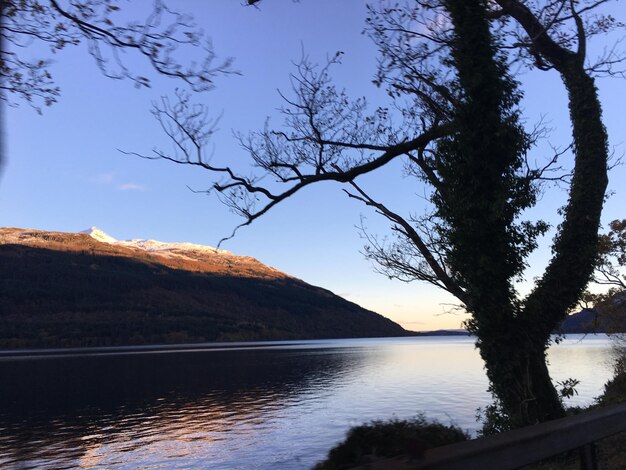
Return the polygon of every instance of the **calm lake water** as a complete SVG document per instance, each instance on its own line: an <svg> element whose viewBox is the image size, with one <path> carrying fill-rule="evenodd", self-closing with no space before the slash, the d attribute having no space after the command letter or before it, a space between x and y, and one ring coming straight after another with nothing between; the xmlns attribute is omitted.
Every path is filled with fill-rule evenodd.
<svg viewBox="0 0 626 470"><path fill-rule="evenodd" d="M307 469L324 457L327 451L343 438L349 427L374 419L407 418L422 412L428 417L474 431L476 409L489 403L487 382L479 356L470 337L419 337L407 338L258 343L226 350L222 348L188 351L8 358L0 356L0 468L27 469L97 468L102 469L172 469L176 468L219 469ZM580 380L579 393L569 404L585 405L591 402L611 375L610 342L606 336L572 336L549 350L550 369L557 382L572 377Z"/></svg>

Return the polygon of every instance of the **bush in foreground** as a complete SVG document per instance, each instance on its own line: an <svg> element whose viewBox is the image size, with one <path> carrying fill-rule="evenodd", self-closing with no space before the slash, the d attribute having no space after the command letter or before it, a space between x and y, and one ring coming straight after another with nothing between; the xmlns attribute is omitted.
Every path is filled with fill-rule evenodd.
<svg viewBox="0 0 626 470"><path fill-rule="evenodd" d="M350 468L354 466L368 463L381 458L388 458L403 455L418 457L427 449L462 441L469 440L469 435L457 427L444 425L437 422L429 422L422 415L412 419L406 420L393 419L388 421L376 421L352 428L348 433L344 442L331 449L326 460L316 465L314 470L337 470Z"/></svg>
<svg viewBox="0 0 626 470"><path fill-rule="evenodd" d="M626 346L624 345L625 341L622 340L616 353L616 357L614 367L614 377L605 384L604 393L598 399L599 405L609 405L609 404L626 402Z"/></svg>

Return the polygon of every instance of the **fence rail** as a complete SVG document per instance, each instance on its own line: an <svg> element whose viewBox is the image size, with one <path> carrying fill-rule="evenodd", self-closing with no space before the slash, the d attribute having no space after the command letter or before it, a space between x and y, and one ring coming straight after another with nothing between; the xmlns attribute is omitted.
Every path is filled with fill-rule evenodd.
<svg viewBox="0 0 626 470"><path fill-rule="evenodd" d="M581 449L581 469L596 469L594 442L626 430L626 402L585 412L581 414L506 432L496 435L427 450L421 459L408 461L400 458L382 460L358 467L364 470L406 470L410 469L421 470L444 470L493 469L504 470L517 468L575 449Z"/></svg>

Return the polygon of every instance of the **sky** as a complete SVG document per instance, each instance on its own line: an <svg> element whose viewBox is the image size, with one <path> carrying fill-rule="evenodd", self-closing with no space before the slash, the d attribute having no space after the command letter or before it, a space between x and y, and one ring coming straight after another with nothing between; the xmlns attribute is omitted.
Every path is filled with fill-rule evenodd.
<svg viewBox="0 0 626 470"><path fill-rule="evenodd" d="M4 112L5 164L0 181L0 226L74 232L96 226L118 239L141 238L172 242L183 241L214 246L241 221L214 197L192 192L210 187L213 176L201 170L161 161L150 161L122 154L118 149L148 154L153 147L170 146L149 111L152 102L182 86L178 81L155 75L145 63L129 53L123 58L136 72L143 72L153 80L151 89L138 89L129 82L104 78L83 46L67 48L54 56L51 71L62 92L59 102L38 114L27 105L7 107ZM212 162L229 164L248 172L249 160L232 135L262 129L267 118L278 126L283 122L276 109L283 105L278 90L290 93L289 75L303 53L320 64L338 51L343 51L342 64L333 71L334 82L354 97L366 96L372 105L385 104L385 93L371 84L376 68L377 50L364 33L365 3L359 0L265 1L257 9L232 0L182 0L169 3L181 11L192 14L222 58L233 57L240 75L217 77L214 90L193 96L221 119L211 143ZM338 184L326 183L305 190L282 203L220 247L240 255L252 256L269 265L342 296L414 330L460 328L464 316L455 309L456 299L427 284L399 282L378 274L362 253L364 242L357 227L363 221L371 233L388 234L387 222L343 194ZM519 75L525 95L522 106L529 127L542 118L551 130L549 138L532 151L531 158L540 162L550 154L550 145L566 146L571 139L565 90L556 73L534 71ZM362 185L398 212L421 214L425 209L422 186L402 178L401 164L391 164L379 173L362 179ZM626 81L613 78L597 80L610 142L617 157L625 152ZM605 207L603 222L626 217L625 166L618 166L610 172L610 196ZM557 209L567 201L564 188L547 189L531 214L558 225ZM540 275L549 259L552 231L529 261L528 280ZM121 18L143 18L148 15L150 2L122 2ZM47 50L34 42L26 50L34 57L51 57ZM607 38L598 38L589 46L592 53L610 44ZM530 282L519 287L522 293L529 291Z"/></svg>

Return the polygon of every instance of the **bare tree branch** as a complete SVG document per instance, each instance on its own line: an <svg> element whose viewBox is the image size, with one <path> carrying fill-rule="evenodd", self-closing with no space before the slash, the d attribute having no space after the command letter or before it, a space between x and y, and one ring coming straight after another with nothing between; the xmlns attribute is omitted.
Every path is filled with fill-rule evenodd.
<svg viewBox="0 0 626 470"><path fill-rule="evenodd" d="M153 8L144 22L120 23L115 14L122 8L117 5L118 0L90 0L82 2L65 2L61 0L7 0L2 2L0 14L2 18L0 76L3 82L0 99L9 101L9 95L14 95L32 105L39 112L39 102L48 105L55 103L61 91L55 84L49 69L50 61L44 58L32 60L23 58L23 51L30 43L37 42L49 45L53 54L67 47L86 41L89 52L104 75L114 79L129 79L139 87L150 87L151 80L134 72L127 66L120 53L124 51L134 51L144 58L158 74L186 82L195 91L205 91L213 88L215 75L238 73L232 67L232 59L228 58L218 63L211 42L204 39L202 31L197 28L190 17L170 9L160 0L155 0ZM176 56L178 48L193 48L199 60L185 64L179 62Z"/></svg>
<svg viewBox="0 0 626 470"><path fill-rule="evenodd" d="M445 266L439 263L433 254L417 232L409 222L396 213L390 210L384 205L374 200L363 191L355 182L351 180L350 184L357 193L344 190L349 197L360 201L369 206L374 208L394 224L393 230L410 240L418 250L428 265L430 272L422 267L414 267L399 256L391 255L383 249L379 250L380 257L376 260L389 267L396 264L400 269L415 276L416 279L424 280L446 290L465 303L465 293L447 272Z"/></svg>

